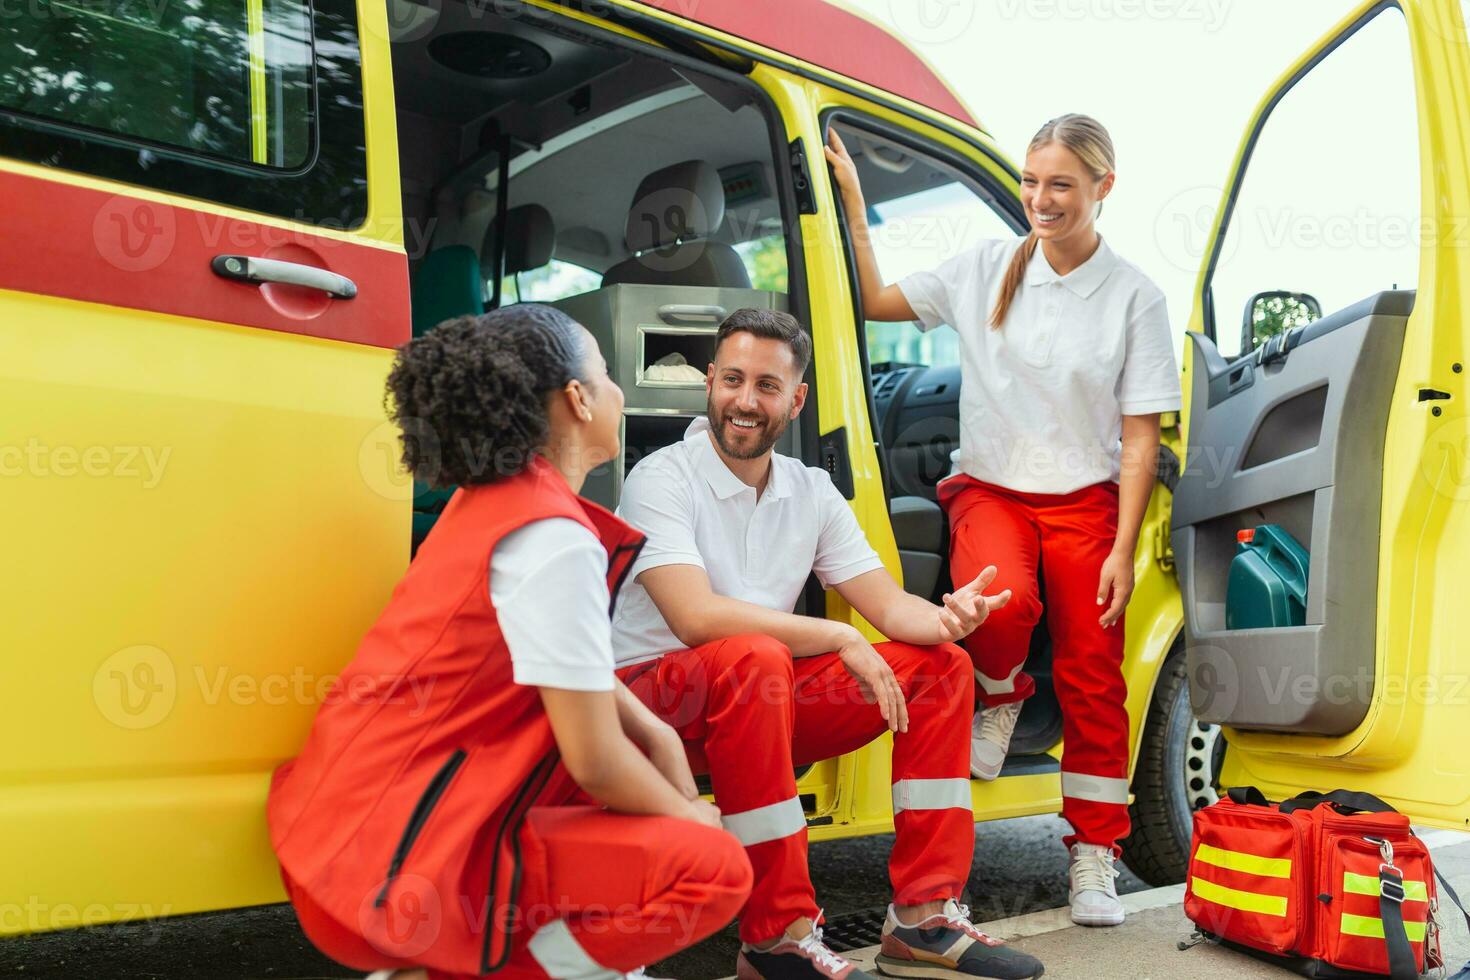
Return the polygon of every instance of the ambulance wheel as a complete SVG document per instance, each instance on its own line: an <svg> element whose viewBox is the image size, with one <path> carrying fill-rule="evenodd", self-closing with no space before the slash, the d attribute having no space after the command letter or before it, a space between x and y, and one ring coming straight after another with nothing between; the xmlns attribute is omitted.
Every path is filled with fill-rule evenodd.
<svg viewBox="0 0 1470 980"><path fill-rule="evenodd" d="M1125 863L1140 879L1155 887L1184 881L1189 856L1193 812L1219 800L1219 774L1225 748L1220 726L1198 722L1190 707L1185 658L1182 647L1177 647L1164 664L1146 715L1137 766L1132 783L1134 802L1129 806L1132 834L1121 843Z"/></svg>

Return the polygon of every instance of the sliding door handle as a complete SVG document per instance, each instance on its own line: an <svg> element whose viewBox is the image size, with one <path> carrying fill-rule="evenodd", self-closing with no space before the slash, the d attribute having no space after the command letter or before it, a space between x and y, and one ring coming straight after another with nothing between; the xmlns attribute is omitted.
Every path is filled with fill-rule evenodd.
<svg viewBox="0 0 1470 980"><path fill-rule="evenodd" d="M357 287L351 279L330 271L299 263L243 255L223 254L214 257L211 262L211 269L222 277L240 282L256 284L274 283L320 290L337 299L353 299L357 294Z"/></svg>

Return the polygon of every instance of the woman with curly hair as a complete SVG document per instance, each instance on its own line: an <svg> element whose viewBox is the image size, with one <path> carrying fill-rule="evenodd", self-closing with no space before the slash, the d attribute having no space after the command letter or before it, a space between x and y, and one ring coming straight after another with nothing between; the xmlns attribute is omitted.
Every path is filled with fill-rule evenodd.
<svg viewBox="0 0 1470 980"><path fill-rule="evenodd" d="M609 512L577 496L588 472L618 454L622 399L588 330L553 308L528 304L446 322L400 349L388 380L391 418L404 430L404 462L417 480L458 489L351 661L324 700L300 756L275 772L268 807L271 835L289 895L308 938L334 960L399 980L446 980L470 976L619 978L706 936L731 920L750 892L751 869L737 840L721 828L717 809L700 799L679 737L614 678L609 614L616 591L644 538Z"/></svg>

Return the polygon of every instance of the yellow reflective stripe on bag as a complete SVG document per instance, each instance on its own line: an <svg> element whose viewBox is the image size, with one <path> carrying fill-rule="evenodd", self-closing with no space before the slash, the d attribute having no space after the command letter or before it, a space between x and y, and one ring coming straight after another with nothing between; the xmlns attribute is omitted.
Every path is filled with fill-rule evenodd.
<svg viewBox="0 0 1470 980"><path fill-rule="evenodd" d="M1342 934L1368 938L1384 939L1384 929L1382 919L1343 913L1339 930ZM1425 923L1406 920L1403 924L1407 938L1412 942L1424 942L1426 930Z"/></svg>
<svg viewBox="0 0 1470 980"><path fill-rule="evenodd" d="M1377 897L1380 893L1381 882L1377 877L1344 872L1344 892L1351 894L1359 894ZM1403 880L1405 901L1428 902L1427 885L1422 881Z"/></svg>
<svg viewBox="0 0 1470 980"><path fill-rule="evenodd" d="M1287 913L1288 899L1284 896L1269 895L1235 889L1220 885L1198 877L1192 877L1190 886L1194 895L1201 899L1219 905L1239 910L1280 917L1285 917Z"/></svg>
<svg viewBox="0 0 1470 980"><path fill-rule="evenodd" d="M1195 856L1197 860L1228 870L1273 878L1287 879L1291 878L1292 862L1289 858L1267 858L1245 852L1224 849L1201 843L1197 849Z"/></svg>

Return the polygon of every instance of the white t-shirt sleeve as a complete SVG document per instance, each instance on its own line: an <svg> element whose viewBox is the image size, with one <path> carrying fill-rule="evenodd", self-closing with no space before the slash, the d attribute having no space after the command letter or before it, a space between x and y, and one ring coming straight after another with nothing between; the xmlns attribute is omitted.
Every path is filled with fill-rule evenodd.
<svg viewBox="0 0 1470 980"><path fill-rule="evenodd" d="M961 277L973 274L972 266L979 260L977 248L969 248L946 260L933 269L923 270L908 275L897 284L916 315L915 325L926 332L942 324L955 325L954 299Z"/></svg>
<svg viewBox="0 0 1470 980"><path fill-rule="evenodd" d="M489 591L512 661L514 679L517 684L582 691L610 691L614 689L607 554L597 537L583 525L566 517L537 520L501 538L489 560Z"/></svg>
<svg viewBox="0 0 1470 980"><path fill-rule="evenodd" d="M885 566L866 538L849 505L832 483L825 470L815 469L814 489L819 527L816 554L812 569L825 590L872 570Z"/></svg>
<svg viewBox="0 0 1470 980"><path fill-rule="evenodd" d="M1125 360L1116 390L1122 415L1144 415L1180 410L1182 402L1181 384L1174 351L1174 339L1170 328L1164 296L1160 294L1132 315L1127 327Z"/></svg>
<svg viewBox="0 0 1470 980"><path fill-rule="evenodd" d="M645 571L666 565L683 564L706 568L695 537L693 488L687 478L657 465L645 463L635 466L624 482L617 511L619 517L646 535L647 539L628 575L634 580Z"/></svg>

